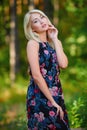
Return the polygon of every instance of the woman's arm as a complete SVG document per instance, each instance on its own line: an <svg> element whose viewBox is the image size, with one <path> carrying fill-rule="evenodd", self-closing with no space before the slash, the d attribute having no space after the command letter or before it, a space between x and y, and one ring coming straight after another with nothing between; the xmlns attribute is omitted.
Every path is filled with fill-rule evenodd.
<svg viewBox="0 0 87 130"><path fill-rule="evenodd" d="M60 68L66 68L68 65L68 61L67 57L64 52L63 49L62 44L60 40L59 41L57 37L58 35L58 31L54 26L50 25L48 31L48 36L54 44L55 50L56 50L57 58Z"/></svg>
<svg viewBox="0 0 87 130"><path fill-rule="evenodd" d="M54 100L50 92L46 83L46 82L42 76L41 72L40 71L39 63L39 59L38 55L39 45L36 41L32 40L28 42L27 49L27 55L28 61L30 65L32 75L34 79L34 80L38 86L39 88L46 97L52 104L54 106L57 108L57 114L60 110L60 118L63 119L63 112L61 108Z"/></svg>
<svg viewBox="0 0 87 130"><path fill-rule="evenodd" d="M62 46L61 41L55 38L54 40L54 44L57 56L57 58L60 68L66 68L68 65L68 61L67 57L64 52Z"/></svg>

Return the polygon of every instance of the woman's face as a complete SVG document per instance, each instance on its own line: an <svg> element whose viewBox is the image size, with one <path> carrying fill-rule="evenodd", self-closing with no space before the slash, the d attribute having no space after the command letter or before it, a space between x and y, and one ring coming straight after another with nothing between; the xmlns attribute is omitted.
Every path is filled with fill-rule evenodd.
<svg viewBox="0 0 87 130"><path fill-rule="evenodd" d="M47 18L41 14L37 13L32 13L31 16L31 27L33 31L34 32L39 33L39 34L43 32L48 30L48 26L49 27Z"/></svg>

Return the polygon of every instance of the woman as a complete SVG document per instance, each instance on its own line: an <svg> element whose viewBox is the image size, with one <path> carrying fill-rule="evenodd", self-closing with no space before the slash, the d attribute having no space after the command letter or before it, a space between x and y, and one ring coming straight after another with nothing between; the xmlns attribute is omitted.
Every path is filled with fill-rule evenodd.
<svg viewBox="0 0 87 130"><path fill-rule="evenodd" d="M24 29L25 35L28 41L27 46L27 57L30 67L30 84L28 88L27 95L27 106L28 126L28 130L69 130L69 128L67 114L64 103L64 101L61 84L59 78L58 79L59 73L59 68L66 68L68 64L68 61L66 56L63 50L61 42L57 37L58 35L58 31L52 24L48 18L42 11L35 9L27 13L24 18Z"/></svg>

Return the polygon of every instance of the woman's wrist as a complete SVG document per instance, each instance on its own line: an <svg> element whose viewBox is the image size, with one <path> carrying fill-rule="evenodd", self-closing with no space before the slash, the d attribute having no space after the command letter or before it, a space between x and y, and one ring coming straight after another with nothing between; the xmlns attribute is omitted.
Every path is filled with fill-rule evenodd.
<svg viewBox="0 0 87 130"><path fill-rule="evenodd" d="M50 103L55 107L59 106L58 105L54 100L53 102Z"/></svg>
<svg viewBox="0 0 87 130"><path fill-rule="evenodd" d="M55 49L57 47L62 49L63 50L62 44L60 40L59 39L56 39L53 41Z"/></svg>
<svg viewBox="0 0 87 130"><path fill-rule="evenodd" d="M58 42L58 38L53 38L52 41L54 43Z"/></svg>
<svg viewBox="0 0 87 130"><path fill-rule="evenodd" d="M57 38L53 38L52 41L54 44L61 44L61 41Z"/></svg>

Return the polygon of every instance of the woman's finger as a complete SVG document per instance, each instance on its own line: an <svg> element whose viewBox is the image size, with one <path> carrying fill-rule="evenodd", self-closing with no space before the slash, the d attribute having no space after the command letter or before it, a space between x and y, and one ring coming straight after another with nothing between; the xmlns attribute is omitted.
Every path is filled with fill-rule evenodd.
<svg viewBox="0 0 87 130"><path fill-rule="evenodd" d="M61 107L58 107L57 110L57 115L59 115L61 120L63 120L64 117L64 113Z"/></svg>
<svg viewBox="0 0 87 130"><path fill-rule="evenodd" d="M60 118L62 121L64 117L64 113L62 109L60 109Z"/></svg>
<svg viewBox="0 0 87 130"><path fill-rule="evenodd" d="M58 106L57 111L57 115L58 115L60 110Z"/></svg>
<svg viewBox="0 0 87 130"><path fill-rule="evenodd" d="M54 27L49 27L48 30L52 29L55 30L57 29Z"/></svg>

